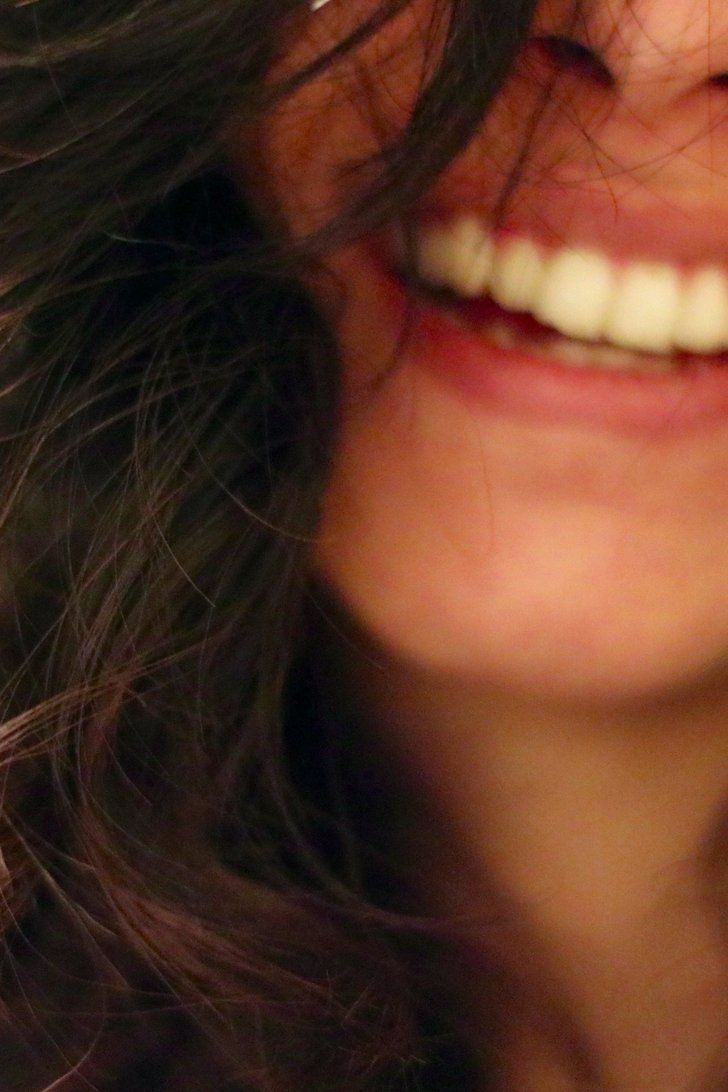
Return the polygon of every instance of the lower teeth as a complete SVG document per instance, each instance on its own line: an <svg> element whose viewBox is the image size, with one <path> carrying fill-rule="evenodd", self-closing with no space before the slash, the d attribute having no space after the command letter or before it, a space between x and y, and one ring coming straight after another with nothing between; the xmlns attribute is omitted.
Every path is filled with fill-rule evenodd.
<svg viewBox="0 0 728 1092"><path fill-rule="evenodd" d="M493 344L501 348L527 350L572 368L593 368L642 374L673 374L684 368L686 363L685 354L666 354L644 353L600 342L581 341L561 335L550 328L542 327L537 337L519 327L517 314L510 322L506 318L491 317L485 322L476 324L479 331ZM434 302L450 311L452 317L466 328L474 326L461 313L458 299L450 291L420 284L419 288ZM709 359L728 362L727 354L720 354ZM504 315L508 314L498 305L494 305Z"/></svg>
<svg viewBox="0 0 728 1092"><path fill-rule="evenodd" d="M533 338L503 321L497 321L486 326L482 331L492 343L502 348L530 349L537 352L539 356L544 356L570 367L581 368L593 367L608 370L637 372L647 374L670 374L680 369L680 359L674 356L662 356L651 354L642 354L608 345L576 341L556 334L551 338Z"/></svg>

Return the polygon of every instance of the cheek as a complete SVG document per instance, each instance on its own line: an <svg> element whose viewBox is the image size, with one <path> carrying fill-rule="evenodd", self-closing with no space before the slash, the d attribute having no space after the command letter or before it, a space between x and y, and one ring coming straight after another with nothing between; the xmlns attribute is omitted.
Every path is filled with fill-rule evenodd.
<svg viewBox="0 0 728 1092"><path fill-rule="evenodd" d="M407 122L431 58L437 55L436 40L430 31L433 0L415 0L374 35L280 103L266 119L255 141L259 177L251 178L245 164L250 142L233 140L232 152L248 192L258 192L263 209L274 204L289 234L299 239L321 228L345 208L354 193L371 178L358 167L376 156L384 146L396 141ZM308 28L270 75L274 83L294 76L342 42L378 10L379 5L371 0L333 0L319 13L313 13Z"/></svg>

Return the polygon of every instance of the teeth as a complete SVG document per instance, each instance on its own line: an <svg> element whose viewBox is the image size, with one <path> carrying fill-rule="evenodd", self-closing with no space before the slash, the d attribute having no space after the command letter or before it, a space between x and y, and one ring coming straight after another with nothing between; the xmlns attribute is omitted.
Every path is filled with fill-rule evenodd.
<svg viewBox="0 0 728 1092"><path fill-rule="evenodd" d="M491 239L475 218L468 217L460 219L451 225L432 228L418 239L418 258L421 276L433 285L450 288L458 294L467 297L481 295L490 278L492 268L494 247Z"/></svg>
<svg viewBox="0 0 728 1092"><path fill-rule="evenodd" d="M594 342L604 342L619 349L655 354L669 354L677 350L706 354L728 351L728 272L718 267L705 267L686 273L666 263L639 261L619 265L595 250L564 247L550 253L524 237L493 238L477 218L469 216L422 229L418 241L419 272L423 280L467 298L490 295L506 310L529 313L567 337Z"/></svg>
<svg viewBox="0 0 728 1092"><path fill-rule="evenodd" d="M642 373L669 374L675 370L672 358L664 355L641 355L637 367L634 352L602 343L596 344L588 344L558 338L552 343L548 343L540 350L561 363L580 368L597 367L602 370L621 371L637 370Z"/></svg>
<svg viewBox="0 0 728 1092"><path fill-rule="evenodd" d="M638 350L667 353L674 347L673 334L681 293L681 278L676 270L666 265L654 263L634 263L626 268L617 284L615 296L612 300L605 332L606 339L614 344Z"/></svg>
<svg viewBox="0 0 728 1092"><path fill-rule="evenodd" d="M591 251L563 249L557 252L548 263L543 285L533 313L543 322L555 328L567 336L595 341L603 337L609 309L615 288L615 277L612 265L605 257Z"/></svg>
<svg viewBox="0 0 728 1092"><path fill-rule="evenodd" d="M538 296L545 269L545 261L539 248L529 240L517 238L503 244L494 257L492 277L489 286L490 293L497 302L506 309L514 311L531 311Z"/></svg>
<svg viewBox="0 0 728 1092"><path fill-rule="evenodd" d="M708 268L694 273L687 281L678 310L674 333L675 342L678 347L696 352L713 353L725 348L728 341L728 278L720 269Z"/></svg>

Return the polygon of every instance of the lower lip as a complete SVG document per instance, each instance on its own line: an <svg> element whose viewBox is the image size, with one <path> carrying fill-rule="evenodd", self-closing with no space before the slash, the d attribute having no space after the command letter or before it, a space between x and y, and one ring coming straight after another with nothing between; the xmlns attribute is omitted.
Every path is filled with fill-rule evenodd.
<svg viewBox="0 0 728 1092"><path fill-rule="evenodd" d="M386 299L408 331L408 358L445 382L469 402L484 410L528 419L542 423L569 423L612 431L674 438L675 433L718 426L728 420L728 362L690 357L673 372L662 374L602 370L597 367L572 367L527 349L498 347L489 343L487 337L463 326L459 317L424 299L413 300L400 279L385 273Z"/></svg>

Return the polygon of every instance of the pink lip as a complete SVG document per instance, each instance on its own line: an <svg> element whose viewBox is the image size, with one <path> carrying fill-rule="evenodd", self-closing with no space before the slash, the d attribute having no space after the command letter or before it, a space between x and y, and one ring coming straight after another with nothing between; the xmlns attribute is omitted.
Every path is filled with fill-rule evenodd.
<svg viewBox="0 0 728 1092"><path fill-rule="evenodd" d="M394 331L404 324L409 333L406 349L407 359L441 381L481 412L504 414L541 423L569 423L607 431L669 439L678 433L720 425L728 421L728 360L690 357L673 373L646 374L573 367L530 351L495 347L480 332L469 329L437 304L416 300L414 307L402 280L382 268L375 257L372 273L380 281L382 316L389 316Z"/></svg>

